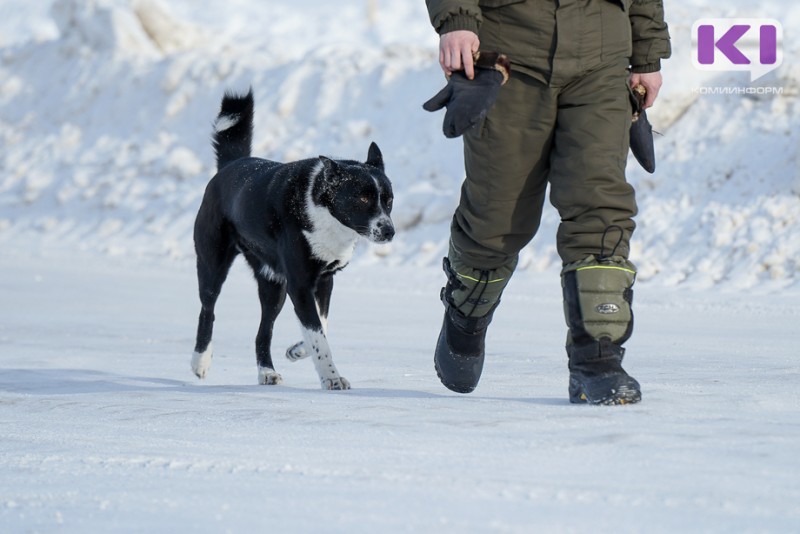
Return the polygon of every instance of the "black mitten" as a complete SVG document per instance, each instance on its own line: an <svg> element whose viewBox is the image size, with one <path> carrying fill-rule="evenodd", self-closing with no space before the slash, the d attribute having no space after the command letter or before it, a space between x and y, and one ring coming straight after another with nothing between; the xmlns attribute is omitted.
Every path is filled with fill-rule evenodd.
<svg viewBox="0 0 800 534"><path fill-rule="evenodd" d="M645 90L643 86L639 85L632 89L631 94L634 110L630 132L630 149L639 164L649 173L653 173L655 169L655 155L652 128L647 118L646 112L643 108L643 103L645 94Z"/></svg>
<svg viewBox="0 0 800 534"><path fill-rule="evenodd" d="M432 112L447 106L443 124L444 135L448 138L454 138L460 136L467 130L477 125L488 112L496 100L500 88L509 77L509 63L507 58L504 54L478 52L475 59L475 74L473 80L469 80L463 71L454 72L450 77L446 86L432 98L423 104L423 109Z"/></svg>

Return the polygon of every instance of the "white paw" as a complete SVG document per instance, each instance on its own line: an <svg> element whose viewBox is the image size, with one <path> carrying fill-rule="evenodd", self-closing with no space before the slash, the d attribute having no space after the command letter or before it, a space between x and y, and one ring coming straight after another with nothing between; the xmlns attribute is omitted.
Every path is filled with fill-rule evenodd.
<svg viewBox="0 0 800 534"><path fill-rule="evenodd" d="M327 390L350 390L350 384L344 377L332 378L334 379L329 378L321 379L321 385L322 389Z"/></svg>
<svg viewBox="0 0 800 534"><path fill-rule="evenodd" d="M198 378L203 379L206 377L208 370L210 366L213 352L211 342L203 353L194 352L191 361L191 367L194 373Z"/></svg>
<svg viewBox="0 0 800 534"><path fill-rule="evenodd" d="M287 349L286 354L287 359L293 362L303 359L309 356L309 355L305 348L305 344L302 340Z"/></svg>
<svg viewBox="0 0 800 534"><path fill-rule="evenodd" d="M273 369L268 367L259 367L258 378L259 384L264 385L280 385L283 381L282 376Z"/></svg>

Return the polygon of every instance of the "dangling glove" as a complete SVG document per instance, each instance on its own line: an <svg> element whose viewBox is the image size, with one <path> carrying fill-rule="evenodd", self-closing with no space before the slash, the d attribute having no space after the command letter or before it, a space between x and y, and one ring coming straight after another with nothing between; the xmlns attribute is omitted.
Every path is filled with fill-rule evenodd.
<svg viewBox="0 0 800 534"><path fill-rule="evenodd" d="M443 128L444 135L448 138L454 138L460 136L467 130L476 126L487 113L496 100L500 87L507 81L510 74L510 64L506 55L493 52L476 52L474 59L474 79L468 79L463 71L456 71L449 78L447 85L432 98L423 104L423 109L430 112L436 111L446 106L447 110L444 117Z"/></svg>
<svg viewBox="0 0 800 534"><path fill-rule="evenodd" d="M632 102L634 106L634 110L630 132L630 149L636 159L643 168L649 173L653 173L655 169L655 155L652 128L647 118L646 112L643 107L646 90L642 85L638 85L631 90Z"/></svg>

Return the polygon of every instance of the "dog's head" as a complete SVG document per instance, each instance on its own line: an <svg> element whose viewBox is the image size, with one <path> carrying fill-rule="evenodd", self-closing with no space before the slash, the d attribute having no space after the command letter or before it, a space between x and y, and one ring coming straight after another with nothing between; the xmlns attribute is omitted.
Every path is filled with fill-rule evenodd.
<svg viewBox="0 0 800 534"><path fill-rule="evenodd" d="M363 163L349 160L334 160L320 155L322 166L318 183L320 204L324 205L333 217L362 236L376 243L387 243L393 238L395 231L390 215L392 210L393 196L391 184L385 173L382 155L377 145L373 142L369 148L367 160Z"/></svg>

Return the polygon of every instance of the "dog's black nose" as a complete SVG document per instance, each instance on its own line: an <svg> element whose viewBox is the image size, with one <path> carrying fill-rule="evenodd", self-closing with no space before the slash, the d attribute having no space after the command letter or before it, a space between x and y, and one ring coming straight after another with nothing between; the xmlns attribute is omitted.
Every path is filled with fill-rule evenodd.
<svg viewBox="0 0 800 534"><path fill-rule="evenodd" d="M393 238L395 234L395 230L393 226L390 222L381 222L377 224L379 232L381 242L382 241L389 241Z"/></svg>

